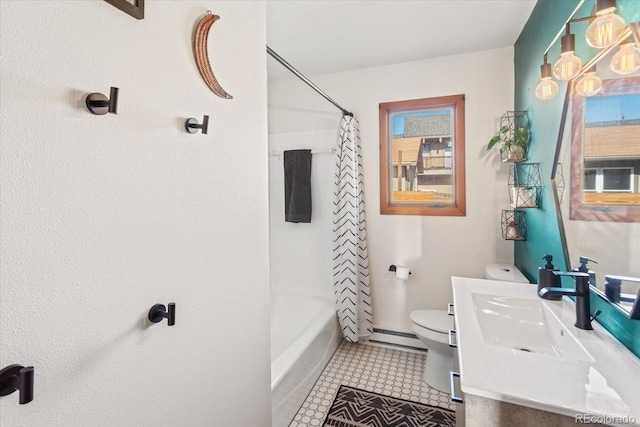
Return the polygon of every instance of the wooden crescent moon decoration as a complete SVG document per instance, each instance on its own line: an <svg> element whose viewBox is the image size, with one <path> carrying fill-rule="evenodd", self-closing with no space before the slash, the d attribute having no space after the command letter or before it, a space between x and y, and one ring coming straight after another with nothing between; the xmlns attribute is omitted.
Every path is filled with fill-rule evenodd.
<svg viewBox="0 0 640 427"><path fill-rule="evenodd" d="M194 34L193 45L194 55L197 67L207 86L218 96L225 99L232 99L233 97L223 89L217 80L212 70L208 55L208 35L211 27L220 17L208 11L206 15L197 23Z"/></svg>

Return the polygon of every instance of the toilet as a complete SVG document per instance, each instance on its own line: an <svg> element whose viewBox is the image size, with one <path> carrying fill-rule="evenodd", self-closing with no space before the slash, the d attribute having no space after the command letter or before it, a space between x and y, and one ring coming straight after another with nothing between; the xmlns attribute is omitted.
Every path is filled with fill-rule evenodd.
<svg viewBox="0 0 640 427"><path fill-rule="evenodd" d="M449 330L454 329L454 323L453 316L448 315L447 310L417 310L410 313L412 331L425 345L428 351L423 376L424 381L431 387L444 392L450 393L449 374L453 367L453 348L449 346ZM526 283L530 283L526 278L514 265L506 264L490 264L485 267L485 279Z"/></svg>

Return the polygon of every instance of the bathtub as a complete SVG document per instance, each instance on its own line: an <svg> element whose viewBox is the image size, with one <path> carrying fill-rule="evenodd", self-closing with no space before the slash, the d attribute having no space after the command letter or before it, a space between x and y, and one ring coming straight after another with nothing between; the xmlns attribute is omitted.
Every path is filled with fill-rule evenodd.
<svg viewBox="0 0 640 427"><path fill-rule="evenodd" d="M301 296L279 295L271 299L271 377L272 399L272 427L287 427L302 404L326 365L342 340L342 335L339 327L333 299Z"/></svg>

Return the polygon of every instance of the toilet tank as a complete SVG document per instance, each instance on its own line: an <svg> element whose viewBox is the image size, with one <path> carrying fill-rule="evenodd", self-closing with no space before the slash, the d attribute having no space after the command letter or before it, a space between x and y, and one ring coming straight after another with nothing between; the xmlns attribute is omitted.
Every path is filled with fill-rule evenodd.
<svg viewBox="0 0 640 427"><path fill-rule="evenodd" d="M518 268L511 264L488 264L485 269L485 278L488 279L502 281L518 282L525 283L530 283L524 275L523 275Z"/></svg>

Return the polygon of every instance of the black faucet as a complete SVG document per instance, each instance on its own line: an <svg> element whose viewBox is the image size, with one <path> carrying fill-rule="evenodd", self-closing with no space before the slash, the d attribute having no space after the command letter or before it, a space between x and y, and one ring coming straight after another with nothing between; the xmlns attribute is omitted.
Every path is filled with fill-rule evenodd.
<svg viewBox="0 0 640 427"><path fill-rule="evenodd" d="M569 276L574 277L576 285L575 289L556 287L547 287L540 289L538 293L541 298L546 299L553 299L563 295L571 296L575 296L576 321L575 326L580 329L587 330L592 330L591 322L590 307L589 280L589 274L582 272L564 272L554 271L554 274L561 276Z"/></svg>

